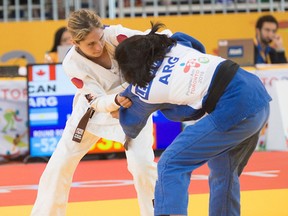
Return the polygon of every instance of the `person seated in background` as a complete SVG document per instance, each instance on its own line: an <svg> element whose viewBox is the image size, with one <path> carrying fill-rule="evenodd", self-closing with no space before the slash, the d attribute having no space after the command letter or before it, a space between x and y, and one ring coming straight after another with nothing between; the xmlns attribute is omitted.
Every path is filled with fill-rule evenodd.
<svg viewBox="0 0 288 216"><path fill-rule="evenodd" d="M265 15L260 17L257 21L256 26L255 54L254 59L255 64L264 64L287 63L287 60L285 55L285 51L283 43L283 40L281 36L277 34L278 26L278 22L276 18L271 15Z"/></svg>
<svg viewBox="0 0 288 216"><path fill-rule="evenodd" d="M60 27L55 33L54 38L54 42L52 47L51 50L45 53L44 60L45 63L55 63L59 62L57 50L58 46L73 45L72 41L72 37L71 35L66 28L67 27Z"/></svg>

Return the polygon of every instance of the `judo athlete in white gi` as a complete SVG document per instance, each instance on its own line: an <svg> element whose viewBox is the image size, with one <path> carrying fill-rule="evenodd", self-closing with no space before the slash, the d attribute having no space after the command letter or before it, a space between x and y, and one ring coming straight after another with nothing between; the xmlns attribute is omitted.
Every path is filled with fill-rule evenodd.
<svg viewBox="0 0 288 216"><path fill-rule="evenodd" d="M188 189L192 172L207 162L210 169L209 180L210 191L209 216L240 216L240 192L239 177L253 152L257 144L259 132L267 120L269 113L269 103L271 99L262 83L258 77L242 69L234 62L215 56L206 54L199 47L199 42L179 33L173 34L170 39L164 35L154 34L162 25L158 23L153 25L151 32L147 35L132 36L118 45L115 52L115 58L118 62L120 70L124 77L131 84L121 95L131 98L132 106L127 109L120 108L120 122L127 136L135 139L144 126L150 114L157 110L161 110L166 117L176 121L197 120L195 124L186 127L167 148L162 154L158 163L158 180L156 181L154 215L158 216L177 215L187 215L188 197ZM190 47L178 38L191 40ZM130 142L129 147L137 144Z"/></svg>
<svg viewBox="0 0 288 216"><path fill-rule="evenodd" d="M98 16L92 11L82 9L72 13L68 21L68 29L73 36L74 45L67 54L63 62L64 70L78 89L73 102L73 111L67 122L62 136L41 177L39 185L37 198L32 211L32 216L64 216L66 213L66 207L73 175L76 168L79 162L97 140L102 137L108 139L118 141L124 144L125 136L118 119L112 117L110 113L119 109L117 102L125 107L129 107L130 101L118 95L126 86L124 80L119 73L117 62L113 59L115 48L121 40L136 34L143 34L143 32L131 30L118 25L112 26L103 26ZM133 142L136 145L132 145L126 153L128 169L133 176L136 191L141 213L141 216L153 216L153 207L154 191L157 175L156 163L154 161L154 153L152 148L153 140L153 124L151 116L145 128ZM88 123L83 137L80 143L72 141L73 135L80 120L91 104L95 112ZM89 104L85 96L88 95L93 95L94 100ZM105 215L105 213L100 213L95 212L95 215Z"/></svg>

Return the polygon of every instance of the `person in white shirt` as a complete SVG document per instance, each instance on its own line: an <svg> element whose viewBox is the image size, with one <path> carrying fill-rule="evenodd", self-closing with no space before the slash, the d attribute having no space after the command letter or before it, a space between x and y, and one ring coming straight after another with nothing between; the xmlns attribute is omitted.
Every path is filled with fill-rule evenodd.
<svg viewBox="0 0 288 216"><path fill-rule="evenodd" d="M88 151L92 145L96 143L101 137L125 143L125 135L116 117L120 106L128 108L131 104L130 100L125 97L118 95L127 85L119 72L118 64L113 58L116 46L124 39L136 34L144 34L144 32L128 29L118 25L104 26L101 22L100 18L92 11L83 9L71 13L68 22L68 30L71 34L74 45L67 54L63 62L63 66L64 70L78 90L74 97L72 114L68 120L62 136L41 177L39 185L37 198L33 207L31 216L64 216L66 213L66 208L73 175L76 168L79 162ZM125 151L127 160L128 168L133 177L135 187L140 208L140 212L141 216L153 216L153 208L154 188L157 176L156 165L154 161L153 140L153 126L152 117L150 116L147 124L137 139L134 140L135 145L131 146ZM93 107L94 115L90 118L83 134L81 130L76 130L78 123L89 107ZM71 140L76 137L75 141Z"/></svg>

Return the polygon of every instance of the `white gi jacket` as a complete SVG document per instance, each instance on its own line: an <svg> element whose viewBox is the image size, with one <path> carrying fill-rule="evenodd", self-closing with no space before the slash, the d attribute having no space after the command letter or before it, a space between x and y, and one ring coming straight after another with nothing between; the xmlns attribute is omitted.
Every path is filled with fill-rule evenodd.
<svg viewBox="0 0 288 216"><path fill-rule="evenodd" d="M125 89L127 86L120 74L117 63L113 58L115 48L124 38L137 34L143 34L143 32L125 28L120 25L111 26L105 27L104 32L105 45L111 59L112 65L111 69L107 69L93 62L79 54L75 49L74 45L67 54L63 62L63 67L65 72L73 83L77 88L73 103L73 112L77 112L72 115L74 119L69 119L70 124L77 126L79 121L87 110L89 104L85 97L86 94L90 94L97 98L93 104L93 107L97 110L89 121L86 130L96 135L96 136L124 143L125 135L119 123L119 120L112 117L110 112L118 109L119 107L114 100L116 95Z"/></svg>

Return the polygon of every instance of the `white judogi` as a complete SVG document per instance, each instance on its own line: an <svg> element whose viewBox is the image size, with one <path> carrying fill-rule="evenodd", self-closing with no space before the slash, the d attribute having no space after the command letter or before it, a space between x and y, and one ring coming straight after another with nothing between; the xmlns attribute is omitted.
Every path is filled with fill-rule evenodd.
<svg viewBox="0 0 288 216"><path fill-rule="evenodd" d="M123 80L120 75L117 64L113 58L114 51L121 38L143 33L138 31L130 30L119 25L104 28L105 45L112 61L112 69L106 69L94 63L88 59L82 56L72 47L64 59L63 66L65 71L72 81L78 88L78 90L74 98L72 115L67 122L63 135L48 163L41 177L39 185L37 198L32 211L32 216L64 216L66 213L66 206L74 172L80 160L88 151L93 144L101 137L122 142L123 144L125 136L117 119L112 118L109 112L116 110L120 107L114 101L116 94L122 91L127 85L123 83ZM140 206L141 216L153 216L153 210L152 200L154 196L154 188L157 175L152 146L153 142L152 126L152 117L146 126L137 138L133 140L126 153L128 168L133 177L135 188L137 192L138 200ZM79 121L86 111L89 106L84 94L91 94L97 98L93 104L96 112L89 121L82 141L79 143L72 141L73 134ZM126 214L129 215L129 209ZM98 215L96 211L94 215Z"/></svg>

